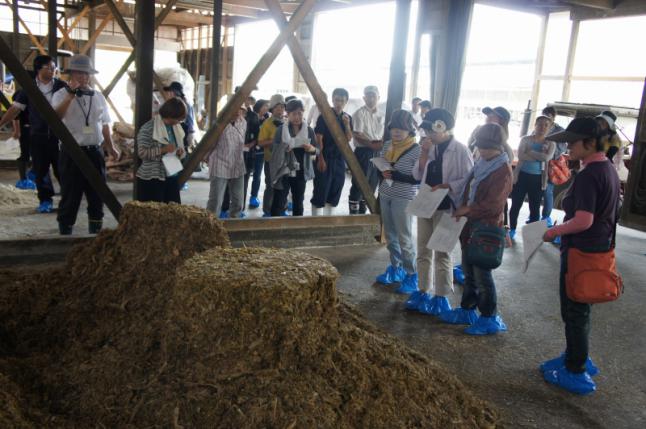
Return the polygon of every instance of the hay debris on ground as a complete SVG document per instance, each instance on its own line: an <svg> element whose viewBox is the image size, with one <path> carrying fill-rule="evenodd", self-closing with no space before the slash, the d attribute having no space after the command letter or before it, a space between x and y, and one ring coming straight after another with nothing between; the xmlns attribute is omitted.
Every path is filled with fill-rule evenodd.
<svg viewBox="0 0 646 429"><path fill-rule="evenodd" d="M34 190L24 190L18 189L11 185L0 184L0 213L9 213L18 210L30 209L32 210L38 206L39 201Z"/></svg>
<svg viewBox="0 0 646 429"><path fill-rule="evenodd" d="M75 248L63 269L32 278L14 279L0 290L0 337L0 355L21 356L38 378L40 396L27 405L54 415L62 428L71 421L71 427L271 427L495 427L498 414L468 391L456 378L390 336L380 332L350 308L338 302L335 287L338 272L324 260L298 252L269 249L232 249L220 222L203 210L184 206L132 203L125 205L121 224L115 231L102 232L93 243ZM14 375L12 381L27 389L25 379Z"/></svg>

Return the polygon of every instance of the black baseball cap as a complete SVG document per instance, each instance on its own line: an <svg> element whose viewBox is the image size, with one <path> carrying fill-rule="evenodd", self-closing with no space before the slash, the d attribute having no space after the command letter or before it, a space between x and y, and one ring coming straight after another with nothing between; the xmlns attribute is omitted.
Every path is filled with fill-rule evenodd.
<svg viewBox="0 0 646 429"><path fill-rule="evenodd" d="M420 128L427 130L437 130L439 129L436 127L443 128L444 131L453 129L455 125L455 120L452 114L446 110L441 108L435 108L430 110L425 114L424 119L420 126ZM439 124L437 124L437 121L441 121L443 123L443 127Z"/></svg>
<svg viewBox="0 0 646 429"><path fill-rule="evenodd" d="M486 107L482 109L482 113L486 115L494 114L499 117L504 121L504 123L508 124L510 120L510 115L509 111L505 108L501 106L498 106L493 108L489 107Z"/></svg>
<svg viewBox="0 0 646 429"><path fill-rule="evenodd" d="M594 138L597 136L598 132L597 124L594 118L590 117L583 117L579 118L576 118L571 121L565 130L547 136L550 140L571 143L580 140Z"/></svg>
<svg viewBox="0 0 646 429"><path fill-rule="evenodd" d="M184 97L183 89L183 85L179 82L175 81L173 81L170 85L163 88L164 91L170 91L174 92L177 96Z"/></svg>

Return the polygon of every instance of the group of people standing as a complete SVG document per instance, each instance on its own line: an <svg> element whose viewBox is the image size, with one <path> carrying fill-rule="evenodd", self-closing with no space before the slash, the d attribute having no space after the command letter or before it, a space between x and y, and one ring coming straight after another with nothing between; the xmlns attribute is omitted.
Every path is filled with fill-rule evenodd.
<svg viewBox="0 0 646 429"><path fill-rule="evenodd" d="M381 154L393 168L383 172L379 192L381 211L391 264L376 279L379 284L398 284L396 292L408 295L405 309L436 316L444 323L466 325L465 334L490 335L508 330L497 309L497 297L493 271L502 261L502 250L510 245L508 233L513 238L521 205L528 194L530 202L530 222L540 221L540 203L550 182L546 172L548 161L567 150L571 161L580 162L580 168L563 200L564 222L558 225L551 224L543 238L548 243L560 237L561 269L559 281L562 319L565 325L566 345L564 354L539 365L545 380L576 394L589 394L597 388L591 377L599 372L589 358L588 342L591 304L576 301L565 292L569 249L577 249L586 252L606 252L613 248L619 202L619 178L610 160L613 155L609 150L614 125L612 112L604 112L596 118L576 118L564 129L553 130L555 113L549 107L536 118L533 133L522 138L518 150L518 162L512 171L513 152L507 143L509 112L502 107L482 109L487 118L486 123L475 130L467 146L457 141L452 134L455 123L453 116L444 109L429 109L416 130L413 115L404 111L394 111L389 126L391 139L385 142ZM426 245L443 216L449 214L457 220L467 217L459 238L464 276L462 295L458 306L453 309L447 295L453 290L451 254L428 249ZM432 192L445 188L448 192L431 217L417 217L417 253L412 238L412 216L406 209L418 193L419 185L428 185ZM506 228L506 204L511 193L512 203L509 218L511 229ZM492 264L490 255L479 254L500 250L498 262ZM419 144L413 139L417 131L423 133ZM484 230L487 242L481 246Z"/></svg>
<svg viewBox="0 0 646 429"><path fill-rule="evenodd" d="M304 118L305 107L301 99L274 94L269 100L260 100L241 106L234 120L227 124L221 136L205 160L209 165L210 189L207 209L222 217L237 218L245 216L244 210L249 176L253 176L248 204L251 209L262 206L263 217L287 216L289 207L293 216L303 216L307 181L313 181L313 190L310 202L313 215L331 214L333 208L338 206L346 180L346 162L322 114L314 119L314 127L310 126ZM383 148L384 120L378 110L379 90L374 85L364 88L364 105L351 115L343 110L349 99L349 91L337 87L332 94L332 112L347 140L354 141L354 152L374 192L378 185L378 176L370 161ZM367 210L366 200L353 178L348 201L350 214L364 214ZM260 180L263 172L265 187L261 202L259 196Z"/></svg>

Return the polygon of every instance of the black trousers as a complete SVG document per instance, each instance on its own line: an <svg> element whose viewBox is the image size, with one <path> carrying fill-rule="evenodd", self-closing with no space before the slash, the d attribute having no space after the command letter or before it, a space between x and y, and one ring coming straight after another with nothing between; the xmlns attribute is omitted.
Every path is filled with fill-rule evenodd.
<svg viewBox="0 0 646 429"><path fill-rule="evenodd" d="M577 373L581 373L585 371L585 363L588 357L589 351L590 313L591 305L570 300L567 295L565 278L568 265L567 248L561 252L561 262L560 279L559 283L561 315L565 325L566 349L565 366L570 372Z"/></svg>
<svg viewBox="0 0 646 429"><path fill-rule="evenodd" d="M31 158L30 151L31 153L30 144L30 130L29 126L21 126L21 132L19 140L20 148L20 155L17 160L20 179L21 180L27 179L26 174L27 165Z"/></svg>
<svg viewBox="0 0 646 429"><path fill-rule="evenodd" d="M528 174L521 171L519 174L517 183L514 186L512 192L512 205L510 211L510 229L515 230L517 226L518 217L526 195L529 197L530 218L530 222L534 222L540 220L540 204L543 196L542 183L542 179L541 175Z"/></svg>
<svg viewBox="0 0 646 429"><path fill-rule="evenodd" d="M145 180L137 177L137 200L144 202L148 201L165 203L174 202L181 204L179 183L178 182L178 176L167 177L163 180L153 179Z"/></svg>
<svg viewBox="0 0 646 429"><path fill-rule="evenodd" d="M324 172L319 171L315 166L315 173L313 195L310 201L313 206L320 208L325 206L325 204L329 204L335 207L338 205L345 182L345 162L343 158L334 157L325 159L327 168Z"/></svg>
<svg viewBox="0 0 646 429"><path fill-rule="evenodd" d="M103 210L103 203L99 195L92 187L76 164L65 150L61 150L59 160L61 175L61 198L57 218L58 222L67 226L71 226L75 224L78 212L83 195L85 194L88 206L87 211L89 220L94 221L101 221L104 215ZM91 146L89 147L82 147L83 150L105 181L105 165L103 151L99 146Z"/></svg>
<svg viewBox="0 0 646 429"><path fill-rule="evenodd" d="M54 190L52 181L49 175L50 165L54 171L54 175L62 186L61 178L59 172L59 154L58 139L52 134L31 134L30 139L30 145L33 167L38 194L39 202L47 201L51 202L54 195Z"/></svg>
<svg viewBox="0 0 646 429"><path fill-rule="evenodd" d="M378 155L378 153L367 147L356 147L354 152L360 166L367 178L373 193L379 182L378 174L376 169L370 161L370 159ZM349 194L350 213L360 212L365 213L365 199L360 189L356 180L353 175L352 179L352 183Z"/></svg>
<svg viewBox="0 0 646 429"><path fill-rule="evenodd" d="M296 177L283 176L280 180L282 181L283 189L274 189L273 199L271 209L271 216L281 216L285 209L290 189L292 194L293 216L302 216L304 212L304 208L303 205L306 186L306 181L302 170L299 170Z"/></svg>

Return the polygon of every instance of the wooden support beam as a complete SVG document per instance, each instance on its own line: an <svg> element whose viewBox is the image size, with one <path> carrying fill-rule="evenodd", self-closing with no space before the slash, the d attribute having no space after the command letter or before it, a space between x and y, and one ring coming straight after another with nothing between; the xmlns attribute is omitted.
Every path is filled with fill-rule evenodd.
<svg viewBox="0 0 646 429"><path fill-rule="evenodd" d="M580 21L574 20L572 24L569 42L568 52L565 72L564 73L564 79L562 93L562 97L561 101L565 102L569 101L570 90L572 73L573 71L577 45L578 41L578 35L579 31Z"/></svg>
<svg viewBox="0 0 646 429"><path fill-rule="evenodd" d="M18 13L17 18L21 26L24 28L33 44L38 48L39 52L43 55L47 55L47 51L37 38L33 34L26 23L24 21ZM10 0L3 0L7 5L11 7L12 5Z"/></svg>
<svg viewBox="0 0 646 429"><path fill-rule="evenodd" d="M12 44L13 52L17 54L19 53L19 9L18 0L13 0L12 5L13 31L12 40Z"/></svg>
<svg viewBox="0 0 646 429"><path fill-rule="evenodd" d="M542 72L545 50L547 31L549 20L549 15L542 15L541 29L539 39L539 44L537 50L534 77L534 83L532 91L532 95L530 104L531 116L529 120L529 124L532 124L538 108L538 97L540 90L540 81L539 77Z"/></svg>
<svg viewBox="0 0 646 429"><path fill-rule="evenodd" d="M114 77L106 87L106 91L103 95L107 97L112 91L122 76L127 70L130 65L135 59L136 43L132 43L133 50ZM164 17L168 16L168 14L177 1L178 0L169 0L164 8L155 20L154 27L155 32L163 22ZM153 78L158 89L162 93L163 85L161 85L161 80L155 72L153 72ZM106 0L113 4L116 9L116 7L112 0ZM116 11L123 21L123 18L118 11Z"/></svg>
<svg viewBox="0 0 646 429"><path fill-rule="evenodd" d="M57 25L58 23L56 15L57 11L57 0L49 0L47 5L48 19L48 53L55 61L57 58L57 54L58 48L57 44L58 40L57 33Z"/></svg>
<svg viewBox="0 0 646 429"><path fill-rule="evenodd" d="M644 81L640 110L636 129L628 179L626 185L622 209L621 218L622 225L635 228L646 231L646 197L643 192L646 175L646 79Z"/></svg>
<svg viewBox="0 0 646 429"><path fill-rule="evenodd" d="M389 75L388 93L386 107L385 123L388 124L393 111L400 109L404 98L404 94L406 78L405 67L411 0L396 0L396 5L395 28ZM384 135L384 139L389 138L388 127L385 127Z"/></svg>
<svg viewBox="0 0 646 429"><path fill-rule="evenodd" d="M417 95L417 91L419 79L419 74L421 50L421 40L424 33L427 10L427 2L421 1L418 4L416 27L416 31L414 41L412 72L409 90L409 94L411 99Z"/></svg>
<svg viewBox="0 0 646 429"><path fill-rule="evenodd" d="M605 10L611 10L615 8L616 0L563 0L564 2L574 6L580 6L588 8L598 9Z"/></svg>
<svg viewBox="0 0 646 429"><path fill-rule="evenodd" d="M109 8L111 13L113 17L132 46L135 47L136 43L135 37L125 21L125 20L114 1L115 0L105 0L105 5Z"/></svg>
<svg viewBox="0 0 646 429"><path fill-rule="evenodd" d="M24 68L18 59L4 40L0 37L0 59L10 70L29 98L30 102L30 108L35 108L46 122L50 128L59 139L62 145L86 178L89 183L116 218L119 219L121 205L100 174L63 123L36 84L34 80Z"/></svg>
<svg viewBox="0 0 646 429"><path fill-rule="evenodd" d="M102 21L79 51L79 53L83 54L87 54L93 48L95 44L97 39L105 28L110 22L112 19L112 15L107 15Z"/></svg>
<svg viewBox="0 0 646 429"><path fill-rule="evenodd" d="M149 76L154 76L153 66L154 60L155 7L154 2L143 2L141 1L136 3L135 13L136 17L136 24L135 28L137 35L137 43L134 45L135 51L136 74L134 123L135 127L135 139L133 155L134 159L134 176L136 176L139 161L137 148L138 146L138 140L137 136L142 125L151 119L152 115L153 86ZM133 180L133 200L138 198L137 180ZM161 82L156 83L163 95Z"/></svg>
<svg viewBox="0 0 646 429"><path fill-rule="evenodd" d="M211 54L210 93L210 99L208 116L209 120L209 126L213 126L215 122L219 92L220 63L221 47L222 8L222 1L214 1L213 18L213 29Z"/></svg>
<svg viewBox="0 0 646 429"><path fill-rule="evenodd" d="M364 196L371 212L375 214L379 212L378 204L373 191L356 157L351 148L347 139L336 118L324 92L320 85L312 68L307 59L305 53L292 32L287 39L287 44L292 54L295 63L317 105L322 116L331 133L335 143L345 159ZM264 0L275 21L281 30L287 27L287 22L279 4L278 0Z"/></svg>
<svg viewBox="0 0 646 429"><path fill-rule="evenodd" d="M239 108L250 94L260 79L271 65L282 49L287 39L300 25L315 4L317 0L303 0L289 22L288 26L282 29L280 33L247 77L239 90L229 100L218 116L216 124L209 129L193 152L189 157L179 178L180 186L188 179L197 166L215 146L224 129L237 113Z"/></svg>

